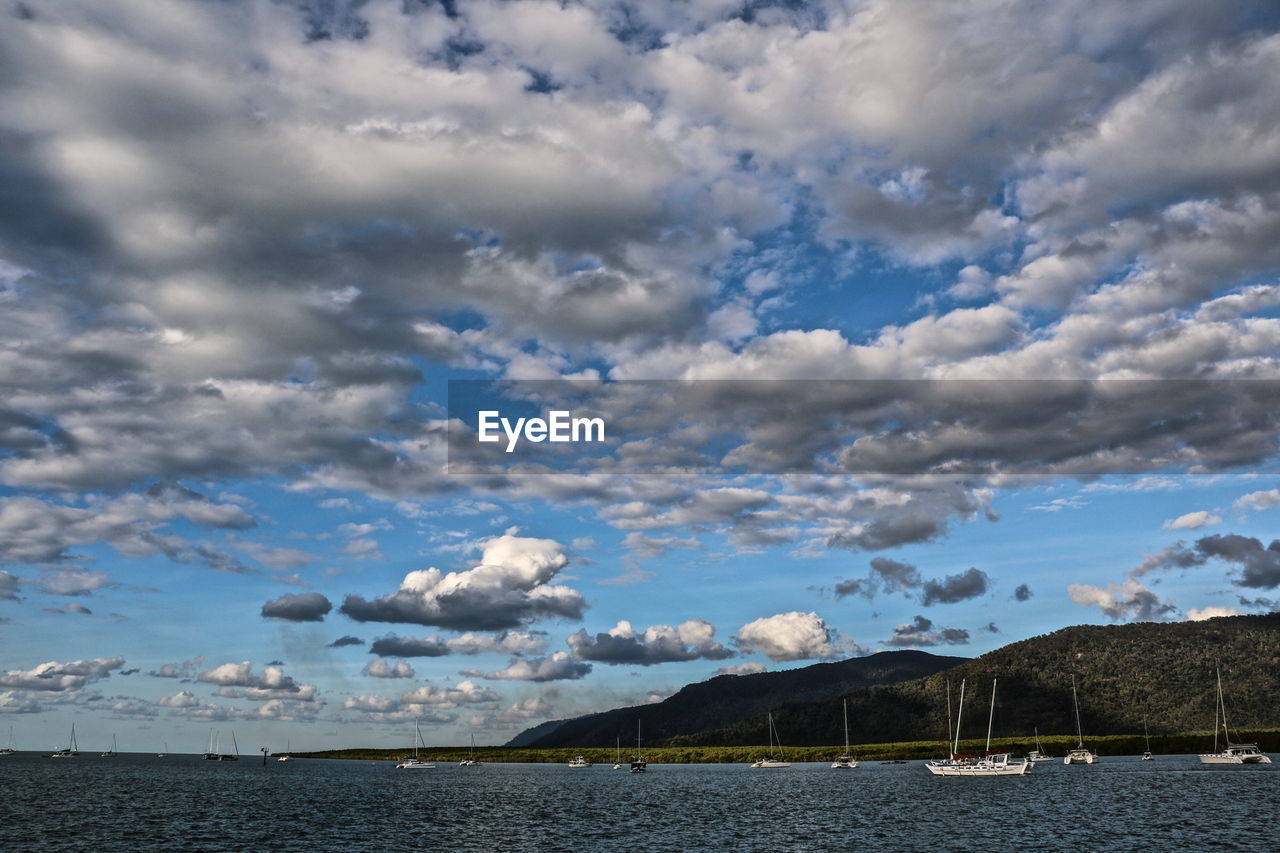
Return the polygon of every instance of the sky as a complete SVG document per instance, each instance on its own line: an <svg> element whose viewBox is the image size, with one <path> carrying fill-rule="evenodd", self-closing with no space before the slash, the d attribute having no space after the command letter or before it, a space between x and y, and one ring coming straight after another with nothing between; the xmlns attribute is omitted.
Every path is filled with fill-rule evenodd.
<svg viewBox="0 0 1280 853"><path fill-rule="evenodd" d="M952 3L524 1L3 2L0 49L0 714L21 749L60 748L74 722L82 749L202 751L212 729L249 751L407 745L418 720L427 744L499 743L542 721L660 700L689 682L909 647L965 657L1074 624L1185 620L1280 609L1280 486L1275 476L1280 405L1280 8L1270 2L960 0ZM478 405L490 395L528 415L565 400L605 417L606 442L513 452L474 443Z"/></svg>

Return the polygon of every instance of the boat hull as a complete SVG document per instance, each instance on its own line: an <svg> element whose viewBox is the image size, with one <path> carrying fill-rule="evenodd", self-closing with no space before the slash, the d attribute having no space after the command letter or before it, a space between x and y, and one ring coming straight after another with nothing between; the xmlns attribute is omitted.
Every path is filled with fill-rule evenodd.
<svg viewBox="0 0 1280 853"><path fill-rule="evenodd" d="M1024 775L1030 772L1032 765L1029 761L992 762L978 761L971 762L942 760L938 761L926 762L925 766L934 776L953 777L987 777Z"/></svg>

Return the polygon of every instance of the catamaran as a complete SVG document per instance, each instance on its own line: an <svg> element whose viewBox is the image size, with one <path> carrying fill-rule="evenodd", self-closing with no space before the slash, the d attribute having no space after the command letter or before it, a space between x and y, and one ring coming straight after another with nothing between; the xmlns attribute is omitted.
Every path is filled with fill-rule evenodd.
<svg viewBox="0 0 1280 853"><path fill-rule="evenodd" d="M770 711L768 715L768 725L770 757L759 759L750 765L751 768L764 769L787 768L791 766L785 759L780 742L780 738L776 738L776 731ZM777 750L775 754L774 750L775 740L777 741Z"/></svg>
<svg viewBox="0 0 1280 853"><path fill-rule="evenodd" d="M926 768L935 776L984 777L1024 775L1034 766L1028 759L1014 760L1008 752L992 752L990 748L995 702L997 681L994 677L985 752L983 756L966 755L958 752L960 726L962 715L965 683L962 679L960 699L956 720L954 740L949 759L936 759L925 763Z"/></svg>
<svg viewBox="0 0 1280 853"><path fill-rule="evenodd" d="M640 721L638 719L637 724L637 749L635 758L630 765L630 773L642 773L647 772L647 760L641 753Z"/></svg>
<svg viewBox="0 0 1280 853"><path fill-rule="evenodd" d="M1077 763L1092 764L1098 761L1098 757L1084 746L1083 742L1076 683L1073 674L1072 679L1073 700L1078 738L1078 747L1071 750L1064 758L1064 764L1068 765Z"/></svg>
<svg viewBox="0 0 1280 853"><path fill-rule="evenodd" d="M400 762L395 765L395 769L407 769L411 770L424 769L434 769L436 764L419 759L419 743L425 748L425 744L420 731L419 722L415 719L415 739L412 756L404 756Z"/></svg>
<svg viewBox="0 0 1280 853"><path fill-rule="evenodd" d="M115 734L113 734L112 748L101 753L100 757L117 757L117 743Z"/></svg>
<svg viewBox="0 0 1280 853"><path fill-rule="evenodd" d="M1206 764L1227 764L1231 765L1271 763L1270 757L1263 753L1256 744L1237 744L1231 742L1227 725L1220 670L1216 670L1218 695L1215 707L1214 736L1214 753L1198 755L1200 762ZM1225 745L1224 751L1218 752L1218 723L1220 717Z"/></svg>
<svg viewBox="0 0 1280 853"><path fill-rule="evenodd" d="M1047 755L1044 751L1038 732L1038 728L1034 728L1034 734L1036 745L1036 749L1032 750L1028 755L1028 761L1033 763L1054 760L1052 756Z"/></svg>
<svg viewBox="0 0 1280 853"><path fill-rule="evenodd" d="M857 761L850 755L848 731L847 699L842 702L843 710L844 732L844 751L831 765L831 769L856 769L858 765Z"/></svg>
<svg viewBox="0 0 1280 853"><path fill-rule="evenodd" d="M70 739L68 748L54 752L50 758L68 758L79 757L78 746L76 740L74 724L71 727Z"/></svg>

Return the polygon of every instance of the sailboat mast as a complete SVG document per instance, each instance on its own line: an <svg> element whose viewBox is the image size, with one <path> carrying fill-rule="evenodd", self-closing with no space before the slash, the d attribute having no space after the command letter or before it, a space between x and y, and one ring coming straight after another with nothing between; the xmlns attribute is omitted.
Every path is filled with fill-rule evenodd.
<svg viewBox="0 0 1280 853"><path fill-rule="evenodd" d="M1083 749L1083 742L1077 693L1075 677L1072 674L1073 702L1077 726L1078 740L1078 748Z"/></svg>
<svg viewBox="0 0 1280 853"><path fill-rule="evenodd" d="M1225 703L1221 680L1220 669L1216 669L1218 692L1218 698L1221 709L1221 716L1224 740L1227 746L1231 745L1225 710Z"/></svg>
<svg viewBox="0 0 1280 853"><path fill-rule="evenodd" d="M849 746L848 728L847 707L847 699L842 701L843 710L844 732L844 748L845 754L848 754Z"/></svg>
<svg viewBox="0 0 1280 853"><path fill-rule="evenodd" d="M990 752L991 739L996 693L996 687L997 679L993 678L993 684L990 709L989 712L989 720L985 752Z"/></svg>
<svg viewBox="0 0 1280 853"><path fill-rule="evenodd" d="M965 692L966 680L962 679L954 733L954 742L952 752L953 758L958 752L958 745L960 728L960 724L962 716L964 695Z"/></svg>
<svg viewBox="0 0 1280 853"><path fill-rule="evenodd" d="M947 707L947 716L948 730L947 737L949 743L952 739L953 735L951 698L950 689L950 682L948 678L946 685Z"/></svg>

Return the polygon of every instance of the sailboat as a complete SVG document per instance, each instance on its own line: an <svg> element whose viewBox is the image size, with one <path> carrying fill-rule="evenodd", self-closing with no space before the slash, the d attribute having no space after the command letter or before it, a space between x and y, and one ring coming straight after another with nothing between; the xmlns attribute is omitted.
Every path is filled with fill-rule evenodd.
<svg viewBox="0 0 1280 853"><path fill-rule="evenodd" d="M412 756L406 756L402 758L401 762L395 765L395 769L407 769L411 770L426 769L434 769L436 764L419 759L419 743L425 748L425 744L420 731L419 722L415 720L415 739Z"/></svg>
<svg viewBox="0 0 1280 853"><path fill-rule="evenodd" d="M470 766L478 766L479 762L475 758L475 752L474 733L471 733L471 749L468 757L459 762L459 766L469 767Z"/></svg>
<svg viewBox="0 0 1280 853"><path fill-rule="evenodd" d="M842 701L843 709L844 733L844 752L831 764L831 769L854 769L858 767L858 763L849 753L848 721L847 710L847 699Z"/></svg>
<svg viewBox="0 0 1280 853"><path fill-rule="evenodd" d="M166 758L169 750L168 749L167 742L164 742L164 751L157 754L157 758Z"/></svg>
<svg viewBox="0 0 1280 853"><path fill-rule="evenodd" d="M1045 753L1038 733L1038 728L1034 728L1034 733L1036 748L1028 754L1028 761L1033 763L1054 760L1053 757Z"/></svg>
<svg viewBox="0 0 1280 853"><path fill-rule="evenodd" d="M1014 760L1008 752L994 753L990 750L997 682L993 677L993 683L988 725L986 746L983 757L959 754L958 747L966 682L962 680L961 692L950 759L935 759L924 764L933 775L957 777L984 777L1024 775L1034 766L1028 759Z"/></svg>
<svg viewBox="0 0 1280 853"><path fill-rule="evenodd" d="M70 739L68 748L54 752L50 758L68 758L79 757L78 746L76 740L74 724L71 727Z"/></svg>
<svg viewBox="0 0 1280 853"><path fill-rule="evenodd" d="M277 757L277 762L285 762L294 760L290 753L291 753L291 740L287 740L287 744L285 753Z"/></svg>
<svg viewBox="0 0 1280 853"><path fill-rule="evenodd" d="M1150 749L1150 743L1148 727L1146 722L1144 720L1144 735L1146 743L1146 749L1141 757L1141 761L1150 761L1155 759Z"/></svg>
<svg viewBox="0 0 1280 853"><path fill-rule="evenodd" d="M220 734L219 737L219 744L215 747L215 735L214 730L210 730L209 743L206 752L201 755L204 760L218 760L219 756L217 751L220 744Z"/></svg>
<svg viewBox="0 0 1280 853"><path fill-rule="evenodd" d="M240 757L238 750L238 745L233 731L232 733L233 748L234 752L229 754L219 754L218 759L222 761L238 761Z"/></svg>
<svg viewBox="0 0 1280 853"><path fill-rule="evenodd" d="M117 757L117 746L115 733L113 735L113 740L111 749L103 752L100 757Z"/></svg>
<svg viewBox="0 0 1280 853"><path fill-rule="evenodd" d="M8 756L17 754L17 750L13 747L14 740L12 725L9 730L9 736L7 745L4 749L0 749L0 756Z"/></svg>
<svg viewBox="0 0 1280 853"><path fill-rule="evenodd" d="M768 724L770 757L757 760L749 766L752 768L761 769L787 768L791 766L785 759L781 749L780 739L776 737L776 731L770 711L768 715ZM777 757L774 757L775 739L777 743Z"/></svg>
<svg viewBox="0 0 1280 853"><path fill-rule="evenodd" d="M1206 764L1228 764L1233 765L1248 764L1271 763L1270 757L1263 753L1256 744L1236 744L1231 742L1227 725L1220 669L1216 670L1217 678L1217 703L1215 707L1214 736L1214 753L1198 755L1200 762ZM1218 730L1219 710L1225 746L1222 752L1218 752Z"/></svg>
<svg viewBox="0 0 1280 853"><path fill-rule="evenodd" d="M1098 761L1098 757L1084 746L1083 742L1077 693L1075 679L1073 674L1072 679L1073 700L1078 738L1078 747L1071 750L1064 758L1064 764L1068 765L1077 763L1092 764Z"/></svg>
<svg viewBox="0 0 1280 853"><path fill-rule="evenodd" d="M630 773L642 773L647 772L647 761L640 751L641 744L640 727L640 722L638 719L637 724L637 750L635 759L630 763Z"/></svg>
<svg viewBox="0 0 1280 853"><path fill-rule="evenodd" d="M622 766L620 754L620 737L617 736L615 746L615 762L612 769L617 770L622 769Z"/></svg>

